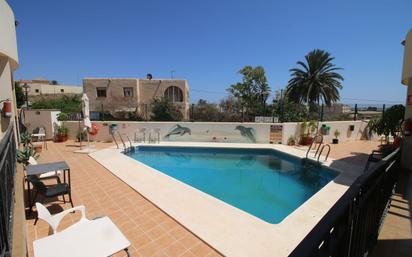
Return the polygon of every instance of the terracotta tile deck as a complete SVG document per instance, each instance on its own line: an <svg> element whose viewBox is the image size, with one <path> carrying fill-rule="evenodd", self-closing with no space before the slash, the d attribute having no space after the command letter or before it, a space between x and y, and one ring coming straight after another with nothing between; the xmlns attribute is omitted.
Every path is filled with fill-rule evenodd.
<svg viewBox="0 0 412 257"><path fill-rule="evenodd" d="M138 193L132 189L87 155L73 152L78 149L78 143L71 141L64 143L48 143L48 150L43 150L39 162L45 162L65 160L71 168L73 205L85 205L88 218L105 215L109 216L122 231L132 244L129 249L132 256L167 256L171 257L178 256L221 256L220 254ZM365 165L368 153L377 148L378 142L370 141L355 141L332 146L330 157L361 165ZM50 233L46 222L40 221L34 227L34 219L37 215L35 209L32 214L27 217L27 225L29 256L33 256L32 244L33 240L46 236ZM46 204L53 213L70 208L70 204L59 201ZM62 222L60 228L63 229L79 219L80 214L76 212L67 216ZM108 143L94 142L95 148L104 148L112 145ZM125 256L123 251L115 256Z"/></svg>
<svg viewBox="0 0 412 257"><path fill-rule="evenodd" d="M72 153L79 148L73 142L63 143L56 143L48 142L48 150L43 150L39 162L46 162L64 160L71 166L72 193L74 205L85 205L88 218L106 215L110 217L130 241L132 245L129 249L131 256L183 256L187 257L194 256L221 256L221 255L147 200L85 154ZM48 225L40 219L35 227L33 218L37 216L35 208L32 215L27 218L27 228L29 256L33 256L32 241L48 235L49 231ZM60 201L45 204L51 212L57 212L72 207ZM79 219L80 213L76 212L67 216L62 222L60 228L67 227ZM93 143L98 148L108 147L112 144L102 143ZM125 256L125 252L121 252L115 256Z"/></svg>

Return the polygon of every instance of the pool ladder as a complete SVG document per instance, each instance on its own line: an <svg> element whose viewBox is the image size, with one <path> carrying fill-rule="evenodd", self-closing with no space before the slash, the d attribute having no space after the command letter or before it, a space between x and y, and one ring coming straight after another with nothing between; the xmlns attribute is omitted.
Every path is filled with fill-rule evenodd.
<svg viewBox="0 0 412 257"><path fill-rule="evenodd" d="M327 153L325 158L324 161L327 161L328 157L330 153L331 148L329 144L323 144L323 136L319 134L313 138L313 141L309 147L306 153L306 160L308 160L309 154L313 146L316 151L313 157L314 158L318 157L317 158L317 162L319 163L320 161L320 157L325 148L327 148Z"/></svg>
<svg viewBox="0 0 412 257"><path fill-rule="evenodd" d="M124 141L122 136L119 131L116 131L122 143L123 147L125 153L133 152L134 150L134 148L130 139L126 133L125 135L128 141L130 146L128 147L126 146L125 141ZM116 133L112 133L112 137L115 143L116 143L117 149L119 149L119 145L116 139L115 134Z"/></svg>

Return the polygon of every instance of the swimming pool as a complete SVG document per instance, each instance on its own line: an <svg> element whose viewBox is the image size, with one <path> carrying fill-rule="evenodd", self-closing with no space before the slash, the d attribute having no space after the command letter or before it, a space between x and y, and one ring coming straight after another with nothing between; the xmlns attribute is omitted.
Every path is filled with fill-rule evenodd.
<svg viewBox="0 0 412 257"><path fill-rule="evenodd" d="M127 153L130 157L151 167L165 174L202 191L233 206L257 217L269 223L275 224L280 222L339 174L335 171L321 167L304 167L300 159L272 149L226 148L200 147L141 146L133 153Z"/></svg>

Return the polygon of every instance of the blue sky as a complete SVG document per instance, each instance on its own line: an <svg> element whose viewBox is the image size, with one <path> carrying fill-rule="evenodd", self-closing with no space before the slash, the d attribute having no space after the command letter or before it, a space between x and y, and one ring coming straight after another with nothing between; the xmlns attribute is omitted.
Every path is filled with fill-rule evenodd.
<svg viewBox="0 0 412 257"><path fill-rule="evenodd" d="M378 100L388 102L404 102L407 87L400 85L403 49L400 43L412 25L412 0L341 1L319 0L283 1L234 1L178 1L162 1L158 0L142 1L77 0L63 1L50 0L38 1L8 0L20 24L17 30L20 65L14 79L28 79L42 77L68 84L81 84L82 77L144 77L149 71L156 78L170 78L170 70L176 70L174 77L188 80L191 89L190 96L192 102L202 98L212 101L217 101L225 96L225 89L242 78L236 72L245 65L262 65L266 70L268 80L273 92L285 87L289 78L289 70L311 50L317 48L327 50L336 58L334 63L343 68L344 88L341 92L342 102L353 103L352 98Z"/></svg>

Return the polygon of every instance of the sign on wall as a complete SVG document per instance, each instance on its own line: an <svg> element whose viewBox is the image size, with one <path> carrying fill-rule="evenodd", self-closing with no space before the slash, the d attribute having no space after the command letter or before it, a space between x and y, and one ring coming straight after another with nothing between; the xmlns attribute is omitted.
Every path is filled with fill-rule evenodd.
<svg viewBox="0 0 412 257"><path fill-rule="evenodd" d="M273 144L277 144L282 143L282 139L283 125L271 125L270 128L270 143Z"/></svg>
<svg viewBox="0 0 412 257"><path fill-rule="evenodd" d="M278 122L278 117L266 116L255 116L255 122L258 123L273 123Z"/></svg>

